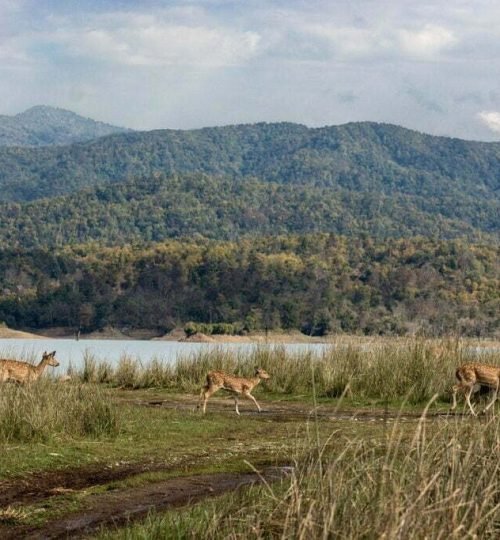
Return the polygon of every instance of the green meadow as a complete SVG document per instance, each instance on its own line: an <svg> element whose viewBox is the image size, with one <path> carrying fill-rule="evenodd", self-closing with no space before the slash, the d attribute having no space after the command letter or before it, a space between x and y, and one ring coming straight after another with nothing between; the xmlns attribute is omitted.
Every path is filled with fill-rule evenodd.
<svg viewBox="0 0 500 540"><path fill-rule="evenodd" d="M355 342L326 350L320 356L262 347L243 353L213 351L179 359L173 366L154 361L145 367L124 356L116 367L87 355L84 367L64 383L48 376L29 386L2 384L0 398L0 504L0 534L6 538L37 532L45 533L72 516L93 515L97 506L109 504L110 513L121 496L129 504L135 493L147 498L147 511L118 518L114 524L104 518L78 534L102 538L493 538L500 534L500 426L497 406L485 416L472 417L461 402L456 413L450 413L450 390L458 364L473 359L468 345L458 340L433 341L406 339L381 341L367 347ZM223 474L242 475L276 466L284 474L247 486L170 507L155 507L155 498L144 495L164 482ZM207 370L220 369L242 376L251 376L256 365L262 367L272 376L253 391L263 410L260 415L251 401L240 399L240 418L235 414L233 400L222 390L210 399L205 416L195 408ZM481 361L499 365L499 352L483 353ZM477 410L488 395L474 397Z"/></svg>

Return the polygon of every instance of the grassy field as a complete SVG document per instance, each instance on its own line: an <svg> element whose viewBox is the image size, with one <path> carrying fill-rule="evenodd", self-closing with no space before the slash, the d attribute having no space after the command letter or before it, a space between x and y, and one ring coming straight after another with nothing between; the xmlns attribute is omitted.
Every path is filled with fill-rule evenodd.
<svg viewBox="0 0 500 540"><path fill-rule="evenodd" d="M399 340L368 348L353 345L329 350L319 357L263 347L246 354L230 354L221 350L181 359L174 367L155 362L144 368L124 356L115 369L88 356L84 369L65 384L47 378L27 388L4 383L0 397L0 536L7 539L35 533L57 536L57 531L74 529L78 535L119 538L496 538L500 533L500 425L498 412L474 418L460 405L457 414L449 414L450 392L456 366L470 357L460 341ZM205 417L195 410L199 391L208 369L221 369L248 376L258 364L273 376L253 392L264 410L259 415L250 401L240 401L241 418L235 415L233 402L221 392L209 401ZM276 477L261 475L252 487L234 488L255 469L262 471L271 466L282 472ZM191 494L192 503L182 498L160 504L162 493L175 489ZM482 360L499 365L498 354L486 354Z"/></svg>

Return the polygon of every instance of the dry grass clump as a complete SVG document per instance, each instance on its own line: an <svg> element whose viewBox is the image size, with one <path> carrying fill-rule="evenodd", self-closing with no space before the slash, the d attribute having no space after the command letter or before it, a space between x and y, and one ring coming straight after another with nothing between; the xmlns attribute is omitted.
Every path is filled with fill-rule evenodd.
<svg viewBox="0 0 500 540"><path fill-rule="evenodd" d="M11 506L7 506L7 507L0 509L0 524L9 525L17 525L26 522L29 518L29 514L24 509L20 508L16 508Z"/></svg>
<svg viewBox="0 0 500 540"><path fill-rule="evenodd" d="M88 436L92 437L113 436L118 432L119 419L117 409L108 395L100 387L93 385L58 384L50 380L40 380L30 385L22 386L11 384L3 384L0 396L0 439L5 442L27 442L48 440L58 434L80 437Z"/></svg>
<svg viewBox="0 0 500 540"><path fill-rule="evenodd" d="M358 438L346 442L345 450L338 455L326 457L327 453L323 448L320 459L313 457L298 469L285 496L273 509L269 522L282 524L279 536L285 538L496 538L500 530L500 487L499 483L500 467L497 457L500 450L500 434L498 422L494 420L480 425L466 421L444 425L431 435L428 431L423 419L408 442L403 432L397 426L387 441L365 440Z"/></svg>

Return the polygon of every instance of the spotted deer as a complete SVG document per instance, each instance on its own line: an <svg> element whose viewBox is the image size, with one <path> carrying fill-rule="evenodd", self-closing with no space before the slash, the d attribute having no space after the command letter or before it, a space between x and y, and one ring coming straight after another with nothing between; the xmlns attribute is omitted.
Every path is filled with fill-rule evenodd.
<svg viewBox="0 0 500 540"><path fill-rule="evenodd" d="M244 378L229 374L222 371L211 371L206 375L206 384L202 387L197 408L200 408L201 401L203 400L203 414L205 414L207 402L209 397L221 389L229 391L234 395L236 413L240 415L238 404L238 396L241 395L250 399L255 403L259 412L261 412L261 408L255 398L252 396L251 391L263 380L269 379L270 375L263 369L259 368L255 368L255 375L251 378Z"/></svg>
<svg viewBox="0 0 500 540"><path fill-rule="evenodd" d="M58 367L59 363L55 356L56 350L50 353L44 352L41 360L38 365L33 365L27 362L16 361L5 359L0 359L0 382L5 382L10 381L22 384L34 382L41 376L47 366Z"/></svg>
<svg viewBox="0 0 500 540"><path fill-rule="evenodd" d="M452 387L453 397L452 411L456 408L457 404L456 396L458 392L464 393L469 408L473 415L478 416L474 410L470 401L471 395L481 389L481 387L487 387L494 390L494 395L492 400L488 403L483 412L484 413L493 406L497 399L500 387L500 367L479 363L469 363L458 367L456 371L456 377L459 382Z"/></svg>

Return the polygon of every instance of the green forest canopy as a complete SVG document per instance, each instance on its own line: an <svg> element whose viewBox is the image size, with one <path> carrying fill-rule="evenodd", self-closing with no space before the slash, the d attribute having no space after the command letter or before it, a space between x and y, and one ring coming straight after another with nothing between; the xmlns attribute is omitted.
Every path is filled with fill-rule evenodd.
<svg viewBox="0 0 500 540"><path fill-rule="evenodd" d="M429 212L446 220L460 220L460 228L471 227L483 232L499 234L500 143L485 143L430 136L396 126L364 122L314 129L287 123L231 126L188 131L165 130L116 134L85 143L62 147L24 148L0 148L0 199L6 202L22 202L78 192L83 188L115 182L121 183L140 179L152 181L158 175L170 177L176 174L201 173L211 176L229 178L242 184L252 177L259 183L288 186L290 190L328 190L356 198L364 194L377 205L381 198L409 199L418 212Z"/></svg>
<svg viewBox="0 0 500 540"><path fill-rule="evenodd" d="M492 233L484 233L469 223L487 222L486 210L464 202L445 209L435 201L421 197L398 194L390 196L374 192L358 192L345 189L306 185L291 186L249 179L243 182L228 178L210 177L199 173L180 176L143 178L122 183L89 188L75 194L25 203L0 203L0 244L24 247L58 246L96 241L110 246L133 242L158 241L174 238L203 236L221 240L233 240L243 236L259 236L329 232L351 236L367 234L376 238L423 236L442 238L494 239ZM495 226L492 210L489 228L494 230Z"/></svg>
<svg viewBox="0 0 500 540"><path fill-rule="evenodd" d="M377 242L367 237L355 239L326 234L240 239L235 242L208 241L204 239L107 248L94 245L75 246L58 249L3 249L0 255L0 320L17 329L62 326L89 331L107 326L156 329L160 333L191 321L202 323L229 323L248 331L260 329L299 329L309 334L340 332L372 334L401 334L419 332L428 335L454 333L477 336L498 336L500 328L500 271L498 246L475 245L460 240L442 241L419 238Z"/></svg>

